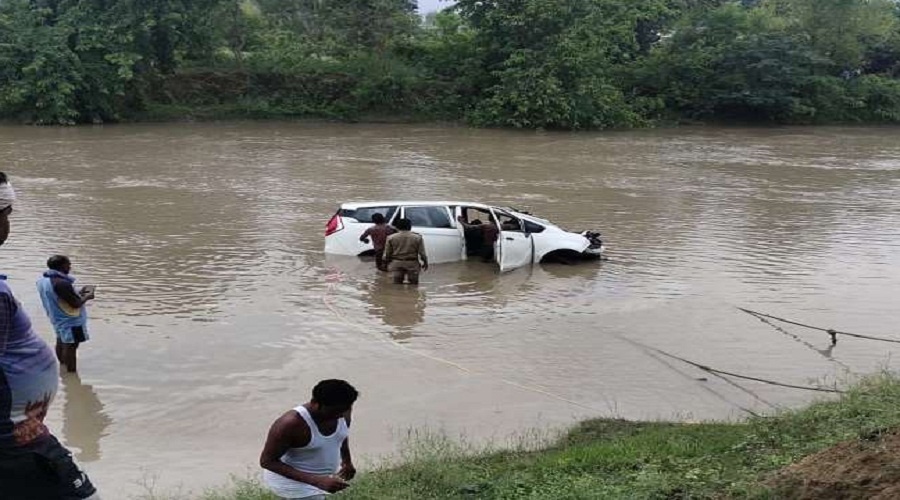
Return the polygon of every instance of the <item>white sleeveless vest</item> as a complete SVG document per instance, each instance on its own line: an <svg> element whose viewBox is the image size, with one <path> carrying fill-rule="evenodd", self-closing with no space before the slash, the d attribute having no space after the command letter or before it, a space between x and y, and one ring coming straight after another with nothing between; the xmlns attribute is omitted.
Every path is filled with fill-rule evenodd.
<svg viewBox="0 0 900 500"><path fill-rule="evenodd" d="M336 473L340 465L340 449L349 432L345 418L339 419L335 432L327 436L320 433L317 426L306 408L301 405L293 409L304 419L310 429L311 439L305 447L289 449L281 458L282 462L300 471L320 475L331 475ZM268 487L278 496L291 499L322 495L328 493L311 485L293 480L264 469L263 478Z"/></svg>

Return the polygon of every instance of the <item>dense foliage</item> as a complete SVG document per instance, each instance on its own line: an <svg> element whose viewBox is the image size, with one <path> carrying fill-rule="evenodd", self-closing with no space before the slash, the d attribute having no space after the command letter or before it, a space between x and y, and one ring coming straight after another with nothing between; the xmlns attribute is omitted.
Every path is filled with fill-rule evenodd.
<svg viewBox="0 0 900 500"><path fill-rule="evenodd" d="M0 0L0 118L40 124L64 124L150 118L311 116L350 119L386 118L463 120L481 126L574 129L643 126L663 120L757 121L779 123L900 122L900 6L893 0L460 0L443 12L420 17L413 0Z"/></svg>

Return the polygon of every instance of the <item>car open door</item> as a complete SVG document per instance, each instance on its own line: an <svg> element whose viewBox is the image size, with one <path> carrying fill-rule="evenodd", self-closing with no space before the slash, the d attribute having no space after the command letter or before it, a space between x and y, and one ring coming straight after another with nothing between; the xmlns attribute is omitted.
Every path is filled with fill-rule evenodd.
<svg viewBox="0 0 900 500"><path fill-rule="evenodd" d="M495 259L499 266L502 273L523 267L532 263L534 252L534 243L531 235L526 232L522 221L508 213L498 209L491 209L494 217L494 222L500 230L495 248Z"/></svg>
<svg viewBox="0 0 900 500"><path fill-rule="evenodd" d="M465 234L465 227L459 220L463 213L464 207L457 206L452 208L453 216L453 222L455 225L459 235L461 244L461 249L460 260L467 260L467 250Z"/></svg>

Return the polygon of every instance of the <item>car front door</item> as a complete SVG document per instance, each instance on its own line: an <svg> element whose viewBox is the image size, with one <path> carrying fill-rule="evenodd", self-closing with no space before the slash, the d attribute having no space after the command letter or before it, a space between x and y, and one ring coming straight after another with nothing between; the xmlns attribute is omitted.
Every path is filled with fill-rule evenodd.
<svg viewBox="0 0 900 500"><path fill-rule="evenodd" d="M534 244L532 236L525 231L523 221L500 209L492 209L493 220L500 230L495 251L495 259L499 266L502 273L523 267L532 263L534 254Z"/></svg>
<svg viewBox="0 0 900 500"><path fill-rule="evenodd" d="M446 206L404 206L402 210L402 216L412 222L413 231L422 235L425 243L426 252L430 263L435 263L459 261L462 255L462 239L456 226L452 221L450 208Z"/></svg>
<svg viewBox="0 0 900 500"><path fill-rule="evenodd" d="M464 207L457 206L455 207L451 207L451 211L453 215L453 222L457 230L460 240L460 253L459 260L467 260L467 249L465 235L465 226L460 220L463 214Z"/></svg>

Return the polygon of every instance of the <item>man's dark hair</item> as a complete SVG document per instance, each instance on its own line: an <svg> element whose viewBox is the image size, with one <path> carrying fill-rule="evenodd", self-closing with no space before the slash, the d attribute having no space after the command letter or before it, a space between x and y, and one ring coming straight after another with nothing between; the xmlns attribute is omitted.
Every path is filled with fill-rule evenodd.
<svg viewBox="0 0 900 500"><path fill-rule="evenodd" d="M312 399L316 402L325 406L343 408L349 408L355 402L359 395L357 390L346 381L337 379L321 380L314 388L312 392Z"/></svg>
<svg viewBox="0 0 900 500"><path fill-rule="evenodd" d="M0 172L0 185L8 183L8 179L6 174L4 172Z"/></svg>
<svg viewBox="0 0 900 500"><path fill-rule="evenodd" d="M380 224L384 223L386 220L383 214L379 213L376 213L372 215L371 219L373 223Z"/></svg>
<svg viewBox="0 0 900 500"><path fill-rule="evenodd" d="M48 259L47 264L47 268L58 271L62 271L66 265L70 265L70 259L63 255L53 255Z"/></svg>
<svg viewBox="0 0 900 500"><path fill-rule="evenodd" d="M408 231L412 229L412 224L410 220L406 218L400 218L393 224L397 229L403 231Z"/></svg>

